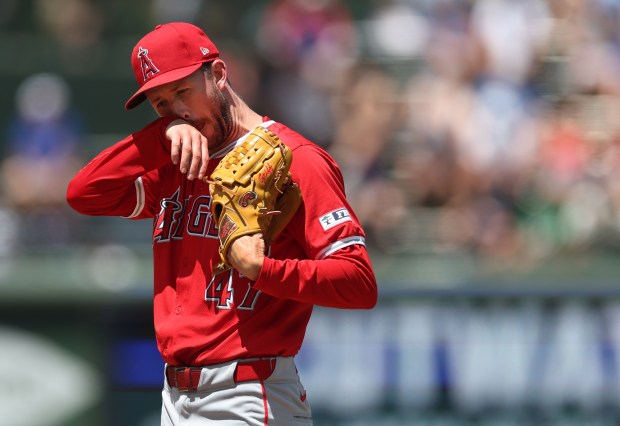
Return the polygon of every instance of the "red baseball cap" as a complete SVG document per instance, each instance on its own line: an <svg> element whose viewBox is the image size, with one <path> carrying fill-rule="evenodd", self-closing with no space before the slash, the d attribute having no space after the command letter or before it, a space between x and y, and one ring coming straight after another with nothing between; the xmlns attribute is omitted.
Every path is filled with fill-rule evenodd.
<svg viewBox="0 0 620 426"><path fill-rule="evenodd" d="M139 88L124 105L127 110L134 108L146 99L144 92L152 88L184 78L188 76L200 68L203 63L212 61L219 57L219 52L216 47L201 29L189 23L175 22L159 25L141 39L133 49L131 60L133 70Z"/></svg>

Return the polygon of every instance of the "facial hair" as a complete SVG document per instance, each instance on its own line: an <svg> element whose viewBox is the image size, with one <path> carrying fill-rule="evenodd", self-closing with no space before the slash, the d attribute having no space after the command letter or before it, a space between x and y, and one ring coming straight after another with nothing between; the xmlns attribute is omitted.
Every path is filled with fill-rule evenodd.
<svg viewBox="0 0 620 426"><path fill-rule="evenodd" d="M219 90L214 90L213 93L214 93L212 101L217 107L218 113L213 122L213 134L209 140L209 148L216 149L229 142L231 138L233 130L233 120L231 110L231 104L224 94Z"/></svg>

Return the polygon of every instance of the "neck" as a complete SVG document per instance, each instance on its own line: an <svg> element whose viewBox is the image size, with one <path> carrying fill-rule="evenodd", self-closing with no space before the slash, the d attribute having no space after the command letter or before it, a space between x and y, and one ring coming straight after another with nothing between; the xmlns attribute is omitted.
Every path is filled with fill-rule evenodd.
<svg viewBox="0 0 620 426"><path fill-rule="evenodd" d="M262 123L262 116L254 111L233 91L229 90L230 109L232 121L231 130L228 142L235 140L254 129Z"/></svg>

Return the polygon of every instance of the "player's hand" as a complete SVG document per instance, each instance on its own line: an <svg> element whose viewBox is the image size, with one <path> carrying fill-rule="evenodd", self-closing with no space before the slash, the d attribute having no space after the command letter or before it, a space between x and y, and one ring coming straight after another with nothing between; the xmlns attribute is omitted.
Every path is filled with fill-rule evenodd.
<svg viewBox="0 0 620 426"><path fill-rule="evenodd" d="M208 143L207 138L203 135L194 127L184 120L179 119L170 123L167 127L165 132L166 136L171 142L171 159L174 165L179 165L180 172L187 175L187 179L191 180L196 178L201 179L205 178L209 156Z"/></svg>
<svg viewBox="0 0 620 426"><path fill-rule="evenodd" d="M258 234L248 235L240 237L233 242L228 254L228 260L234 269L253 281L258 279L264 261L265 253L265 243L262 234Z"/></svg>

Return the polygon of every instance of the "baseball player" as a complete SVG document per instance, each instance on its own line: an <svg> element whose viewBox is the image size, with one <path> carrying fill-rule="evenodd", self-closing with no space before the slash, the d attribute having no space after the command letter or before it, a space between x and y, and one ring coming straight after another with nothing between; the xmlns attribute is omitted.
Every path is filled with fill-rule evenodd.
<svg viewBox="0 0 620 426"><path fill-rule="evenodd" d="M165 363L161 425L312 425L310 406L293 361L301 346L314 304L335 308L370 309L377 303L377 284L366 248L364 232L345 197L342 175L336 163L324 150L284 125L256 113L237 95L228 79L228 70L215 45L200 28L186 23L170 23L158 26L137 43L130 59L139 88L124 105L130 110L147 99L160 118L96 155L70 182L67 192L68 203L81 214L118 216L153 220L154 292L154 322L157 345ZM304 200L276 240L266 245L261 233L242 236L233 242L227 255L232 268L213 274L220 261L218 229L212 217L208 178L221 159L257 127L272 131L292 153L291 178L298 185Z"/></svg>

